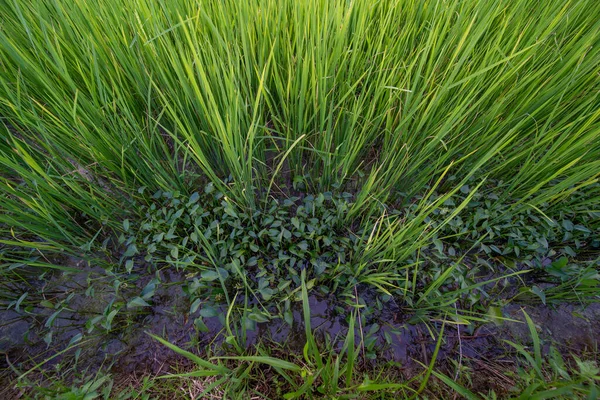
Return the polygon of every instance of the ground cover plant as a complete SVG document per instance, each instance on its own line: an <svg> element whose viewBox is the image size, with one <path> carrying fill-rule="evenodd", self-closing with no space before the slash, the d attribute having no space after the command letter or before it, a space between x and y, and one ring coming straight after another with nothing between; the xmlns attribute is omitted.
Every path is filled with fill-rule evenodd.
<svg viewBox="0 0 600 400"><path fill-rule="evenodd" d="M294 0L133 0L129 2L65 0L0 0L0 343L2 396L6 398L500 398L598 397L597 333L600 329L600 2L589 0L434 0L428 1Z"/></svg>

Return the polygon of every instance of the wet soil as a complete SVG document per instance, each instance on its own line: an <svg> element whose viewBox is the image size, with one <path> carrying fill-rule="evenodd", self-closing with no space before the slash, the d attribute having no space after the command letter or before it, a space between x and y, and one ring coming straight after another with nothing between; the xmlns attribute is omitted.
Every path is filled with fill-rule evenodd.
<svg viewBox="0 0 600 400"><path fill-rule="evenodd" d="M188 280L182 272L164 270L157 273L160 281L147 307L128 309L126 303L137 296L154 275L131 275L128 280L117 281L106 271L89 267L71 259L69 265L77 265L81 272L67 275L57 274L49 280L38 282L27 290L39 290L40 299L30 293L31 304L0 309L0 398L7 398L1 393L12 388L16 370L23 372L42 362L40 370L50 371L59 365L64 370L72 367L92 373L104 367L114 375L137 373L159 374L169 372L174 363L187 364L184 360L151 338L147 333L159 336L182 348L195 349L212 349L214 353L224 352L224 306L220 308L221 315L203 319L209 331L200 333L193 324L198 312L190 314L190 299L182 288ZM570 304L555 306L517 304L513 303L502 309L503 316L508 319L499 324L489 323L474 327L446 324L444 339L436 364L451 370L451 360L456 360L486 374L477 374L475 385L485 388L508 387L513 382L502 373L503 368L513 366L515 362L514 352L503 340L526 344L531 341L522 310L526 311L536 324L541 338L547 343L554 343L565 353L583 353L597 350L600 328L600 304L591 304L586 307ZM356 337L364 336L365 345L361 352L372 363L389 362L407 376L429 362L436 344L436 333L442 324L418 322L410 311L401 307L392 300L383 304L383 309L363 313L356 325ZM301 354L305 341L302 303L293 304L293 321L291 326L281 319L257 324L255 329L247 332L246 346L260 344L284 350L289 353ZM309 299L311 311L311 326L318 341L330 339L340 347L346 335L352 307L333 296L312 295ZM112 321L111 331L97 327L89 330L91 320L116 306L120 309ZM77 347L59 355L79 334L82 338ZM368 304L374 300L371 292L360 294ZM58 310L62 310L53 319L51 326L48 321Z"/></svg>

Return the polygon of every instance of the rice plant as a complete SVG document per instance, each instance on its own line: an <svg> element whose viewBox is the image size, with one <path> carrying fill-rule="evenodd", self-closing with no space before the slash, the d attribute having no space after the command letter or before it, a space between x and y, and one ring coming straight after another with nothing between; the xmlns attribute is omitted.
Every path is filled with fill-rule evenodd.
<svg viewBox="0 0 600 400"><path fill-rule="evenodd" d="M27 282L23 299L6 297L7 310L34 298L33 279L52 280L56 274L78 271L64 257L97 266L113 278L116 296L123 281L145 282L162 271L183 271L195 283L185 286L192 310L242 307L242 329L229 333L240 363L268 360L244 353L245 332L258 324L291 318L293 305L304 300L305 289L358 305L371 290L377 293L377 304L395 304L435 330L452 320L459 329L483 321L487 310L512 301L587 304L598 302L600 227L600 3L592 0L389 0L247 0L134 0L123 3L112 0L0 0L0 273L9 283ZM151 306L154 289L107 305L107 316ZM319 359L316 343L308 344L319 370L346 376L348 388L353 366L339 364L340 358ZM309 390L294 378L287 378L294 390ZM426 388L412 388L414 396Z"/></svg>

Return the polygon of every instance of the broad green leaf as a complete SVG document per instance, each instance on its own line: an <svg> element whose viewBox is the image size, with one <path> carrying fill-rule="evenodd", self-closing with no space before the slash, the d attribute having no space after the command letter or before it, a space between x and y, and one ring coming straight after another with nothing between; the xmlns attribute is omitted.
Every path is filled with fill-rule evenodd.
<svg viewBox="0 0 600 400"><path fill-rule="evenodd" d="M135 297L127 303L127 308L147 307L148 307L151 305L145 301L142 297Z"/></svg>

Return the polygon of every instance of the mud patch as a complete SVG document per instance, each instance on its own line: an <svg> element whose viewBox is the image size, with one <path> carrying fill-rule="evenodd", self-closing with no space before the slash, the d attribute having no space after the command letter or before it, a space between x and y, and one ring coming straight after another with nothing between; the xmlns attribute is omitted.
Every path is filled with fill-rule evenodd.
<svg viewBox="0 0 600 400"><path fill-rule="evenodd" d="M151 338L148 333L159 336L180 347L194 351L210 348L213 354L227 353L225 321L226 306L216 307L220 314L204 319L205 329L199 330L194 323L199 311L190 314L190 299L183 289L190 280L184 273L169 269L149 273L142 271L123 277L83 264L78 260L68 260L65 265L82 269L79 273L56 274L27 288L31 293L18 309L13 305L0 311L0 387L10 390L17 375L42 362L36 373L75 369L91 373L103 369L116 376L144 373L155 375L170 372L174 365L190 365L183 359ZM498 325L491 323L468 327L447 323L436 366L451 373L458 363L485 374L474 374L474 386L498 391L515 383L502 372L515 366L515 352L504 340L527 344L531 341L521 308L525 310L536 324L543 342L556 344L562 352L579 354L597 349L600 326L600 304L592 304L586 307L568 304L552 307L541 305L510 304L501 310L507 320ZM406 377L430 362L437 342L441 322L419 322L409 310L401 307L392 299L380 309L362 308L360 319L355 324L357 343L362 338L360 352L368 364L390 363ZM301 354L306 340L301 301L292 304L292 320L290 324L281 319L256 324L255 329L248 330L245 345L249 348L258 345L288 354ZM353 305L334 296L313 295L308 298L311 314L311 327L319 345L330 340L339 351L347 333ZM158 282L144 307L129 307L132 299L139 297L153 280ZM361 301L371 304L376 300L368 291ZM107 328L106 316L117 310ZM239 331L240 320L236 320L231 328ZM72 349L62 353L71 344ZM23 294L17 291L16 298Z"/></svg>

